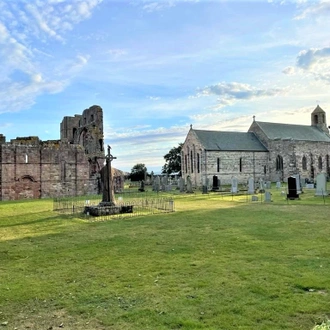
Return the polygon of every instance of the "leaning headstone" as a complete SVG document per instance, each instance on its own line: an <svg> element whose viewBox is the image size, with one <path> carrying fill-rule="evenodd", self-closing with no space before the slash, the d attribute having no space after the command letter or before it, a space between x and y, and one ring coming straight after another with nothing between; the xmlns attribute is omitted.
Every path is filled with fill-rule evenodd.
<svg viewBox="0 0 330 330"><path fill-rule="evenodd" d="M189 193L193 193L192 184L191 178L188 176L187 179L187 188L186 192Z"/></svg>
<svg viewBox="0 0 330 330"><path fill-rule="evenodd" d="M272 201L271 198L271 193L268 191L265 192L264 201L267 202L271 202Z"/></svg>
<svg viewBox="0 0 330 330"><path fill-rule="evenodd" d="M315 196L324 196L328 194L327 192L326 183L326 175L323 173L319 173L316 178L316 189Z"/></svg>
<svg viewBox="0 0 330 330"><path fill-rule="evenodd" d="M254 179L255 178L251 177L248 180L248 194L254 194L255 192L254 183Z"/></svg>
<svg viewBox="0 0 330 330"><path fill-rule="evenodd" d="M288 180L288 191L287 198L290 199L298 199L299 197L299 195L297 191L297 181L296 177L289 177Z"/></svg>
<svg viewBox="0 0 330 330"><path fill-rule="evenodd" d="M231 182L231 193L237 193L238 191L238 181L236 177L232 177Z"/></svg>

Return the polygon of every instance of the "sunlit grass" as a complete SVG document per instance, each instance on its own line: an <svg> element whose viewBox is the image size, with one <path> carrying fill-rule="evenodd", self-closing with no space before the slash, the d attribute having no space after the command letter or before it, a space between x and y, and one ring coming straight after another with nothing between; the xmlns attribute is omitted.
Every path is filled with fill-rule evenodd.
<svg viewBox="0 0 330 330"><path fill-rule="evenodd" d="M25 329L27 325L32 329L64 328L77 329L311 329L329 318L330 303L329 262L330 255L329 242L330 228L328 222L330 206L322 205L245 203L226 201L218 194L174 194L176 213L90 223L84 219L62 216L52 212L52 200L16 202L0 202L0 324L8 321L7 328Z"/></svg>

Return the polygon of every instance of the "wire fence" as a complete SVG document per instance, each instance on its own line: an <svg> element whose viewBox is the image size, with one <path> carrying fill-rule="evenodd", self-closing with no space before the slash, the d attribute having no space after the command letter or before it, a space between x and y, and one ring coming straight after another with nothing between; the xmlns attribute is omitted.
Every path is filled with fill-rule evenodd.
<svg viewBox="0 0 330 330"><path fill-rule="evenodd" d="M125 201L122 196L117 196L115 205L109 206L100 206L101 196L97 195L98 196L88 196L88 198L76 197L53 198L53 209L54 211L62 214L73 215L96 221L117 218L123 218L162 213L167 213L175 211L173 198L165 197L152 197L147 195L128 199L126 195Z"/></svg>

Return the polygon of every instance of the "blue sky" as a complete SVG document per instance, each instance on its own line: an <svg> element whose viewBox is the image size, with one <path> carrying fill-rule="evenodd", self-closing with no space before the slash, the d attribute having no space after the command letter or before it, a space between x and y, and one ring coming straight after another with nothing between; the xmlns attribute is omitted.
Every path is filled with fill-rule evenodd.
<svg viewBox="0 0 330 330"><path fill-rule="evenodd" d="M129 172L136 163L144 163L149 171L159 172L164 164L163 156L173 147L183 142L191 124L197 129L247 131L255 114L256 120L310 125L310 114L318 103L330 116L330 1L232 1L174 0L170 1L118 0L0 0L0 132L9 140L19 136L39 136L41 140L60 139L59 125L63 117L78 114L93 105L100 105L104 111L105 143L112 146L113 155L117 157L112 166Z"/></svg>

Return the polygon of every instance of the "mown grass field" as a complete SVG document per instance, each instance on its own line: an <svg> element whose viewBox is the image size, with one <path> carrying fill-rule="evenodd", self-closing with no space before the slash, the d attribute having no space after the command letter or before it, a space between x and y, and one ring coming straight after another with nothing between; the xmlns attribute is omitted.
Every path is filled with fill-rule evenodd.
<svg viewBox="0 0 330 330"><path fill-rule="evenodd" d="M176 212L174 213L99 222L94 222L53 213L51 200L0 202L0 324L9 329L131 329L309 329L330 317L330 247L329 243L330 231L329 219L330 203L317 205L294 202L290 203L247 203L228 201L216 194L203 195L198 193L191 195L184 194L174 196Z"/></svg>

